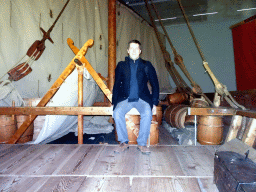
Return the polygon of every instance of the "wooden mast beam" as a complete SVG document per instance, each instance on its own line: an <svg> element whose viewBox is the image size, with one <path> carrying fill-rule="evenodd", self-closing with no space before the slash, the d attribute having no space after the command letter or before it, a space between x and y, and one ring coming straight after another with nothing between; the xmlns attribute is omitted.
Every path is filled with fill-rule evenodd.
<svg viewBox="0 0 256 192"><path fill-rule="evenodd" d="M78 107L83 107L83 75L84 69L83 65L79 66L77 64L78 78ZM83 144L83 115L78 115L78 144Z"/></svg>
<svg viewBox="0 0 256 192"><path fill-rule="evenodd" d="M116 0L108 0L108 79L107 83L108 87L110 90L112 92L114 84L114 80L116 64Z"/></svg>
<svg viewBox="0 0 256 192"><path fill-rule="evenodd" d="M79 59L87 52L88 48L89 47L93 45L93 40L89 39L80 50L78 53L65 69L59 77L37 105L38 107L42 107L45 106L57 91L58 89L64 81L73 71L75 67L74 59ZM31 115L31 118L29 118L25 121L23 123L20 127L10 139L9 138L8 144L15 144L17 141L27 129L37 116L38 115Z"/></svg>

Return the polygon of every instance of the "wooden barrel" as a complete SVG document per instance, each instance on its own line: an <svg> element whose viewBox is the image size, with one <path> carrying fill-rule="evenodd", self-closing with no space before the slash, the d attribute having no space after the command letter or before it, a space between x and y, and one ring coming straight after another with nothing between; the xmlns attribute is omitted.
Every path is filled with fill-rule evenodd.
<svg viewBox="0 0 256 192"><path fill-rule="evenodd" d="M191 107L205 107L209 106L208 101L207 103L204 99L200 98L195 98L191 103ZM185 125L193 125L195 124L195 116L193 115L187 115L185 119ZM197 117L197 121L196 123L198 123L198 119Z"/></svg>
<svg viewBox="0 0 256 192"><path fill-rule="evenodd" d="M162 120L163 116L162 107L160 106L156 106L156 121L157 121L159 126L162 125ZM153 117L154 119L154 114Z"/></svg>
<svg viewBox="0 0 256 192"><path fill-rule="evenodd" d="M199 119L197 131L197 139L200 144L207 145L218 145L222 143L223 137L223 120L222 116L200 116Z"/></svg>
<svg viewBox="0 0 256 192"><path fill-rule="evenodd" d="M31 141L32 141L33 137L34 126L33 121L32 123L28 128L23 134L17 142L18 143L25 143ZM25 120L31 116L25 115L18 115L17 117L16 115L17 122L17 126L18 128L22 125L24 121L27 121Z"/></svg>
<svg viewBox="0 0 256 192"><path fill-rule="evenodd" d="M165 110L164 115L166 122L170 124L172 127L179 128L185 128L184 121L185 123L185 118L187 114L188 106L186 105L169 105Z"/></svg>
<svg viewBox="0 0 256 192"><path fill-rule="evenodd" d="M191 107L205 107L209 106L208 102L201 98L197 98L193 99L193 100L191 104Z"/></svg>
<svg viewBox="0 0 256 192"><path fill-rule="evenodd" d="M16 119L9 115L0 115L0 143L5 143L13 136L17 129L16 124Z"/></svg>
<svg viewBox="0 0 256 192"><path fill-rule="evenodd" d="M195 124L195 116L193 115L186 115L185 119L185 123L183 124L188 125L194 125ZM196 123L198 123L198 119L197 122Z"/></svg>
<svg viewBox="0 0 256 192"><path fill-rule="evenodd" d="M38 115L34 121L34 128L33 141L36 140L41 130L42 129L45 122L45 120L46 116L44 115ZM25 102L25 106L29 106L36 107L37 105L41 100L41 98L23 98L24 102ZM51 103L52 101L50 100L49 102ZM48 105L49 104L45 105L48 106Z"/></svg>
<svg viewBox="0 0 256 192"><path fill-rule="evenodd" d="M171 105L176 104L180 104L186 101L187 99L188 101L188 95L185 93L174 93L172 94L168 94L167 96L167 100L170 106Z"/></svg>
<svg viewBox="0 0 256 192"><path fill-rule="evenodd" d="M127 115L125 116L126 122L127 132L128 134L129 144L137 144L137 139L139 134L140 124L140 115ZM159 143L159 131L158 127L157 116L153 114L152 118L150 130L150 145L155 145ZM118 137L116 133L116 140L118 140Z"/></svg>

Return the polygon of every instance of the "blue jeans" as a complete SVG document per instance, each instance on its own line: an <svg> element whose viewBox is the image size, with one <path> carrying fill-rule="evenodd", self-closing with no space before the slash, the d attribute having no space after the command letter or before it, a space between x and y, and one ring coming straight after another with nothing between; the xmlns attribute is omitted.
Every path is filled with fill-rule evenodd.
<svg viewBox="0 0 256 192"><path fill-rule="evenodd" d="M137 139L137 141L138 145L142 146L146 146L148 137L149 137L150 132L150 128L152 117L152 110L149 104L141 99L140 99L136 102L128 102L128 99L127 99L123 101L119 103L118 103L113 112L113 116L115 121L116 129L118 137L118 141L121 143L128 142L128 136L127 132L125 116L132 108L136 108L140 114L140 126L139 135Z"/></svg>

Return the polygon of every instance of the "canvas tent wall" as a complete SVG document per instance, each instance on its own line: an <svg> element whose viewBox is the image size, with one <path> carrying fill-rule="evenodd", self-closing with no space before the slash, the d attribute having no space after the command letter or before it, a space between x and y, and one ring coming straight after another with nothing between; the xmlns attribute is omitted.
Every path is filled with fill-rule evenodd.
<svg viewBox="0 0 256 192"><path fill-rule="evenodd" d="M107 61L108 53L108 0L71 0L60 18L56 24L51 34L54 44L46 39L46 49L42 55L32 66L33 72L26 77L13 83L23 98L42 97L47 91L65 68L74 55L66 43L66 39L71 38L79 49L88 39L94 39L94 45L88 52L86 57L96 71L107 78L108 65ZM42 34L39 27L48 30L66 2L62 0L41 0L39 1L27 0L0 1L0 9L1 13L0 18L0 36L1 40L0 49L0 78L27 53L28 48L32 45L34 41L42 39ZM167 73L164 66L164 61L152 27L148 26L148 24L139 17L124 6L118 3L117 8L117 25L117 62L124 59L127 54L127 42L132 39L137 39L141 41L143 46L143 50L142 58L150 60L156 68L160 83L161 89L170 88ZM49 83L48 79L50 73L52 79ZM7 74L1 80L7 79ZM53 18L49 15L51 10Z"/></svg>
<svg viewBox="0 0 256 192"><path fill-rule="evenodd" d="M39 60L35 61L31 67L33 70L29 75L22 79L12 83L19 93L22 98L27 98L42 97L48 90L74 56L67 44L65 39L70 38L74 41L75 45L79 48L89 39L94 39L94 46L88 50L86 57L94 69L103 76L107 78L108 66L107 60L108 54L108 0L71 0L60 18L56 24L51 34L54 44L47 40L45 41L46 48ZM6 72L14 66L26 53L35 40L42 40L42 35L39 28L41 26L46 32L50 27L66 2L62 0L42 0L38 1L30 0L0 1L0 9L1 13L0 18L0 36L1 40L0 49L0 73L1 81L8 78ZM139 17L127 8L121 4L117 3L117 39L118 43L117 48L117 62L123 60L127 53L127 42L132 39L137 39L141 41L143 46L142 51L143 51L142 58L149 60L155 67L159 78L160 86L160 90L167 90L171 88L168 78L168 74L164 66L164 60L152 27L151 27ZM97 98L101 101L104 95L99 91L94 93L102 96ZM69 86L66 91L73 90L73 86ZM68 100L71 98L61 95ZM89 102L88 106L94 104ZM29 57L25 56L24 60Z"/></svg>

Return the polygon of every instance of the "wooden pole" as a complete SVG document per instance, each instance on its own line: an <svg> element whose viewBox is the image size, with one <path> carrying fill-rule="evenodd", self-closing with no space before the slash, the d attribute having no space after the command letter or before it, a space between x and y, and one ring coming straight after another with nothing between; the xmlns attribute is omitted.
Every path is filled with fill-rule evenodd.
<svg viewBox="0 0 256 192"><path fill-rule="evenodd" d="M83 107L83 75L84 67L82 66L77 66L78 76L78 107ZM78 115L78 144L83 144L83 115Z"/></svg>
<svg viewBox="0 0 256 192"><path fill-rule="evenodd" d="M108 79L107 83L108 87L110 90L112 92L114 84L114 79L116 64L116 0L108 0Z"/></svg>
<svg viewBox="0 0 256 192"><path fill-rule="evenodd" d="M93 44L93 40L89 39L80 50L76 56L74 58L69 64L59 77L37 105L38 107L42 107L45 106L57 91L58 89L64 81L73 71L76 65L75 66L74 59L76 58L80 59L87 51L88 47L92 46ZM38 115L31 115L31 118L29 118L25 121L23 123L20 127L10 139L9 138L8 144L15 144L17 141L27 129L37 116Z"/></svg>
<svg viewBox="0 0 256 192"><path fill-rule="evenodd" d="M12 101L12 107L15 107L15 101ZM14 122L15 118L15 115L12 115L12 119Z"/></svg>

